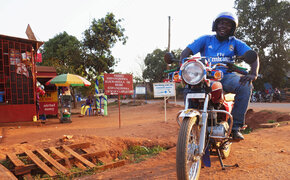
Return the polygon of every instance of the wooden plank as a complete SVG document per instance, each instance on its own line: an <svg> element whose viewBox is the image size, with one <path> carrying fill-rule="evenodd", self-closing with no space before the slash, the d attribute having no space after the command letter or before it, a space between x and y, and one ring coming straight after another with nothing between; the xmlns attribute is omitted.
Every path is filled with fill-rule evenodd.
<svg viewBox="0 0 290 180"><path fill-rule="evenodd" d="M64 159L66 164L69 168L70 170L72 168L71 164L67 156L66 156L55 148L56 147L50 147L49 150L50 150L58 156L59 158Z"/></svg>
<svg viewBox="0 0 290 180"><path fill-rule="evenodd" d="M57 176L57 174L49 167L36 156L33 152L29 150L27 150L23 151L28 155L35 164L50 176L55 177L53 176Z"/></svg>
<svg viewBox="0 0 290 180"><path fill-rule="evenodd" d="M50 147L49 150L50 150L55 154L62 159L69 158L66 156L54 147Z"/></svg>
<svg viewBox="0 0 290 180"><path fill-rule="evenodd" d="M34 170L38 168L39 167L35 164L30 164L23 166L19 166L15 167L14 171L15 175L23 175L31 172L31 170ZM70 163L70 166L66 167L69 169L71 169L71 161L73 161L74 157L69 158L67 157L62 153L55 148L51 148L53 153L57 154L57 153L59 154L59 158L55 158L56 161L60 163L61 161L65 160L66 164ZM102 157L106 155L106 152L104 151L100 151L102 152L97 152L86 154L82 154L81 156L87 159L88 158L97 158ZM22 153L22 155L27 155L24 153ZM14 153L14 155L16 158L17 159L16 155ZM22 160L21 163L23 163ZM63 157L65 158L60 158ZM19 158L18 160L20 161Z"/></svg>
<svg viewBox="0 0 290 180"><path fill-rule="evenodd" d="M18 166L14 168L14 174L17 175L23 175L28 174L32 171L30 170L36 169L39 167L35 164L32 165Z"/></svg>
<svg viewBox="0 0 290 180"><path fill-rule="evenodd" d="M77 149L82 149L89 148L90 147L90 143L88 142L84 142L86 143L74 144L67 146L72 149L79 148Z"/></svg>
<svg viewBox="0 0 290 180"><path fill-rule="evenodd" d="M34 180L34 178L30 175L32 174L27 174L23 175L23 178L26 180Z"/></svg>
<svg viewBox="0 0 290 180"><path fill-rule="evenodd" d="M6 158L9 158L10 160L16 167L21 166L25 166L25 164L15 155L17 154L15 154L10 153L6 155Z"/></svg>
<svg viewBox="0 0 290 180"><path fill-rule="evenodd" d="M50 163L56 168L64 174L69 174L70 172L63 166L55 160L43 150L41 149L37 149L36 151L42 156Z"/></svg>
<svg viewBox="0 0 290 180"><path fill-rule="evenodd" d="M97 159L105 164L110 164L112 162L112 158L105 157L101 157Z"/></svg>
<svg viewBox="0 0 290 180"><path fill-rule="evenodd" d="M88 166L92 168L95 167L96 167L96 165L84 158L80 155L67 146L65 145L62 146L62 147L73 156L80 161Z"/></svg>
<svg viewBox="0 0 290 180"><path fill-rule="evenodd" d="M0 173L1 177L0 175L0 180L17 180L17 178L12 174L14 173L12 173L6 168L1 164L0 165Z"/></svg>
<svg viewBox="0 0 290 180"><path fill-rule="evenodd" d="M77 167L83 170L84 170L88 169L79 161L78 161L74 163Z"/></svg>
<svg viewBox="0 0 290 180"><path fill-rule="evenodd" d="M126 164L126 161L125 160L121 160L119 161L110 163L105 165L99 166L96 168L100 170L104 170L118 167L122 166Z"/></svg>
<svg viewBox="0 0 290 180"><path fill-rule="evenodd" d="M106 153L105 151L100 151L102 152L97 152L85 154L82 154L81 156L87 159L90 158L96 157L97 158L103 157L107 154Z"/></svg>

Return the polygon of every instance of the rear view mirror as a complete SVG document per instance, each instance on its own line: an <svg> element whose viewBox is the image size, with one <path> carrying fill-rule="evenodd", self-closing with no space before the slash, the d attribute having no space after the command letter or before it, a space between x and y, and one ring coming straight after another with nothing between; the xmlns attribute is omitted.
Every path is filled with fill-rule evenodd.
<svg viewBox="0 0 290 180"><path fill-rule="evenodd" d="M168 64L172 64L175 60L173 54L169 52L167 52L164 57L164 61Z"/></svg>

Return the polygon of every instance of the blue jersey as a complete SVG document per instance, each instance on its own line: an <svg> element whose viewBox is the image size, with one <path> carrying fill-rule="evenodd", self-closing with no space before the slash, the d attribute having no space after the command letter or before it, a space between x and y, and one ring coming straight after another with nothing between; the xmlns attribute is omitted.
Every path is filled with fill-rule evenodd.
<svg viewBox="0 0 290 180"><path fill-rule="evenodd" d="M222 42L217 39L215 35L206 35L197 39L192 43L187 46L193 53L194 54L200 53L202 57L209 57L208 61L212 64L230 62L231 62L235 61L231 58L234 56L241 56L247 51L252 49L247 45L247 44L240 40L235 38L234 36L229 37L229 40L222 41ZM221 67L220 71L221 70L225 73L227 73L225 69Z"/></svg>

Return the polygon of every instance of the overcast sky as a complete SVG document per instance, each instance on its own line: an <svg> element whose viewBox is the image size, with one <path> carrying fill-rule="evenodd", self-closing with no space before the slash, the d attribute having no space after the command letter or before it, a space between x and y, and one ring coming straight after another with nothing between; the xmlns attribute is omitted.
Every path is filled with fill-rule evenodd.
<svg viewBox="0 0 290 180"><path fill-rule="evenodd" d="M0 0L1 5L0 10L1 23L0 34L24 38L27 38L25 32L27 26L29 23L33 31L39 41L47 41L60 33L65 31L81 40L83 36L83 32L88 29L93 19L99 19L105 17L108 12L112 12L116 19L123 19L121 25L125 30L125 35L129 37L126 46L119 43L113 48L113 56L120 60L114 71L125 73L132 73L138 76L142 75L140 65L147 54L152 52L155 48L166 49L168 45L168 16L171 16L171 50L180 48L183 49L196 38L205 34L212 34L211 29L212 23L215 17L221 12L226 11L235 12L234 5L234 0Z"/></svg>

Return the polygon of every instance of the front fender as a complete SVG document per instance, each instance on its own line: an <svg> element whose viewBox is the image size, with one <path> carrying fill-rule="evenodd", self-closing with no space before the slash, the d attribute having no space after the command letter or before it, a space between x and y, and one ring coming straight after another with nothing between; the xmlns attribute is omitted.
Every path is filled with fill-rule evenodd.
<svg viewBox="0 0 290 180"><path fill-rule="evenodd" d="M198 116L200 119L201 115L200 112L198 110L194 109L189 109L180 111L181 112L179 116L179 117L183 118L187 117L192 118L190 117Z"/></svg>

